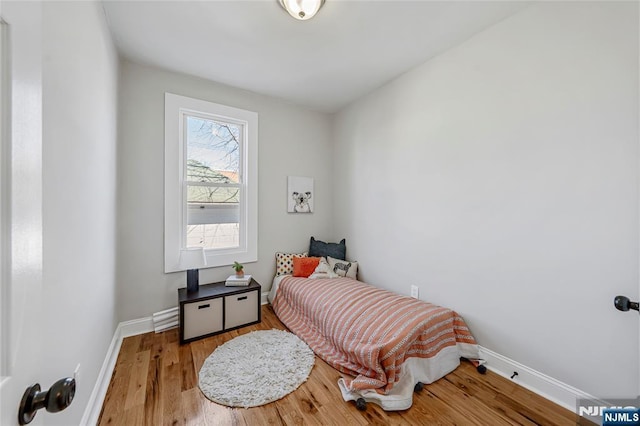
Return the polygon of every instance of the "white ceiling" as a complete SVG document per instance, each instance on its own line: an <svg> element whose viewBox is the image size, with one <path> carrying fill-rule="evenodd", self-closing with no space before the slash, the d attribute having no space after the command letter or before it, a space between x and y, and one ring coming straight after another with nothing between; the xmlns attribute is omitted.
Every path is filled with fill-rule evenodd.
<svg viewBox="0 0 640 426"><path fill-rule="evenodd" d="M333 112L415 66L429 59L525 7L525 2L514 2L398 0L380 1L328 0L315 18L308 21L298 21L290 17L279 5L277 0L187 1L107 1L103 3L109 26L119 52L128 59L207 79L282 99L320 111Z"/></svg>

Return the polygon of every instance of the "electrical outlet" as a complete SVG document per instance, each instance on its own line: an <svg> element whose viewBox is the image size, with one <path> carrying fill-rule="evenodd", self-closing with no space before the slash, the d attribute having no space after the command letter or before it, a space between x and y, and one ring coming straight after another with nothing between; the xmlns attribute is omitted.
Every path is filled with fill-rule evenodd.
<svg viewBox="0 0 640 426"><path fill-rule="evenodd" d="M419 289L416 285L412 285L411 288L411 297L418 299L419 297Z"/></svg>
<svg viewBox="0 0 640 426"><path fill-rule="evenodd" d="M80 374L80 370L81 364L79 363L75 369L73 375L73 377L76 382L76 386L77 386Z"/></svg>

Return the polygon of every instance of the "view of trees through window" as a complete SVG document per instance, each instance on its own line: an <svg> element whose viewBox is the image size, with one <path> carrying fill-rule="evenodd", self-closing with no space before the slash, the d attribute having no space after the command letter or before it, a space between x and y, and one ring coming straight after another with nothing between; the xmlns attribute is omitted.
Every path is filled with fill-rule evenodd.
<svg viewBox="0 0 640 426"><path fill-rule="evenodd" d="M213 249L220 249L238 247L240 231L239 226L240 221L241 183L242 176L241 161L243 126L188 114L185 118L186 140L186 175L187 221L186 237L187 247L203 247Z"/></svg>

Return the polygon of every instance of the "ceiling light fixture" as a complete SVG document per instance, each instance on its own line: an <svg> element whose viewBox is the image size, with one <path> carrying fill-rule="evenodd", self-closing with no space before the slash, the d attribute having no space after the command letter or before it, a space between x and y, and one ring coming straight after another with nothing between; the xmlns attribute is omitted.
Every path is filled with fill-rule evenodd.
<svg viewBox="0 0 640 426"><path fill-rule="evenodd" d="M301 20L307 20L312 18L318 12L325 2L325 0L278 0L280 4L290 15L296 19Z"/></svg>

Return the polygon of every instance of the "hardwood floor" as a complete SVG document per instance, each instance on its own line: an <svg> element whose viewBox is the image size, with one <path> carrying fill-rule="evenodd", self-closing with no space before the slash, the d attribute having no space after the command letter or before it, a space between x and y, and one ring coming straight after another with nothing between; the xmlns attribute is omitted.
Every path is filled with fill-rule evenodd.
<svg viewBox="0 0 640 426"><path fill-rule="evenodd" d="M282 399L264 406L247 409L230 408L213 403L204 397L198 386L198 372L204 361L216 347L237 336L251 331L275 328L285 329L268 304L262 308L262 323L180 346L177 328L160 334L149 333L124 339L101 413L99 425L293 425L427 425L575 425L578 419L576 415L491 372L481 376L469 363L463 363L458 369L414 395L413 406L408 410L397 412L385 412L375 404L368 404L366 412L358 411L354 403L343 401L337 383L340 374L318 358L308 380L295 391Z"/></svg>

